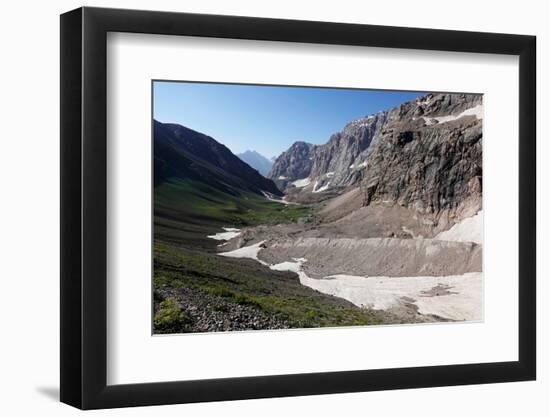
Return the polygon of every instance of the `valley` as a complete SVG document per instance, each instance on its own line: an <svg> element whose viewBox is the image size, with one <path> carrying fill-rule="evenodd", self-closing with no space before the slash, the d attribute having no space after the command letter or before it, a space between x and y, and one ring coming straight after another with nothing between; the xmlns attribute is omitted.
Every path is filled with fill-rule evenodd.
<svg viewBox="0 0 550 417"><path fill-rule="evenodd" d="M481 96L460 94L430 94L392 109L351 122L322 146L297 142L275 160L266 178L212 138L179 125L155 123L154 254L154 333L173 333L298 328L483 320L481 143L482 133Z"/></svg>

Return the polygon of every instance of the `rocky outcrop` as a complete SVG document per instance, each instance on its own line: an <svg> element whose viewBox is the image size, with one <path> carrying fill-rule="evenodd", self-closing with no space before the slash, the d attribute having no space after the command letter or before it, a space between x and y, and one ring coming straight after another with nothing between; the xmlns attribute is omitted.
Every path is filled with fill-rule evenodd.
<svg viewBox="0 0 550 417"><path fill-rule="evenodd" d="M362 174L361 187L363 191L364 206L377 201L395 203L435 217L438 222L464 218L474 215L481 207L482 185L482 141L481 96L473 95L444 94L435 96L430 95L414 103L407 103L390 112L387 123L369 148Z"/></svg>
<svg viewBox="0 0 550 417"><path fill-rule="evenodd" d="M313 164L315 145L301 141L297 141L288 150L284 152L275 160L271 169L267 176L269 178L276 180L294 180L308 177L311 171Z"/></svg>
<svg viewBox="0 0 550 417"><path fill-rule="evenodd" d="M310 181L300 181L300 193L315 193L341 190L351 186L361 186L362 206L367 206L376 201L401 205L424 213L463 218L473 214L481 207L482 169L481 147L482 131L482 96L470 94L429 94L398 107L350 122L341 132L332 135L327 144L315 146L310 145L307 152L295 152L300 146L296 144L276 160L270 174L270 178L281 177L287 178L290 194L296 193L293 181L306 178Z"/></svg>
<svg viewBox="0 0 550 417"><path fill-rule="evenodd" d="M348 185L358 181L360 177L354 167L354 163L362 153L366 151L375 135L385 123L387 113L383 112L351 122L340 132L333 134L325 145L314 145L303 142L296 142L285 152L276 159L268 177L274 180L286 180L290 186L294 181L307 178L311 179L309 187L303 187L308 191L320 192L318 190L327 190L330 186L335 187Z"/></svg>
<svg viewBox="0 0 550 417"><path fill-rule="evenodd" d="M317 191L323 188L346 187L360 180L360 171L364 162L361 157L368 149L372 141L384 126L387 119L387 113L382 112L349 123L341 132L333 134L327 143L316 148L312 166L309 176L317 185L313 191Z"/></svg>

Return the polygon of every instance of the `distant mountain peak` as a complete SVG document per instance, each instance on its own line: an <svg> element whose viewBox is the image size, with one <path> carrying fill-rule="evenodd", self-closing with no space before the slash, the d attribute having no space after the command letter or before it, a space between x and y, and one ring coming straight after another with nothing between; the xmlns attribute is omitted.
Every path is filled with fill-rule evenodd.
<svg viewBox="0 0 550 417"><path fill-rule="evenodd" d="M249 149L244 152L237 155L240 159L258 171L262 176L266 177L270 170L273 163L272 161L258 152L254 150Z"/></svg>
<svg viewBox="0 0 550 417"><path fill-rule="evenodd" d="M254 150L249 149L244 152L237 155L257 155L262 156L261 154Z"/></svg>

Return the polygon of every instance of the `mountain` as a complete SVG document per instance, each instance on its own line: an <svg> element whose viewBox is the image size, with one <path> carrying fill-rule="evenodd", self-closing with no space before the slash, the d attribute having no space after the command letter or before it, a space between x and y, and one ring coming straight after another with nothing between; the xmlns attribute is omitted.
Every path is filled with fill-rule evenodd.
<svg viewBox="0 0 550 417"><path fill-rule="evenodd" d="M262 174L263 176L267 176L267 175L270 170L273 163L271 160L265 157L257 152L253 150L248 150L243 153L236 155L242 160Z"/></svg>
<svg viewBox="0 0 550 417"><path fill-rule="evenodd" d="M243 191L247 191L262 195L264 191L276 195L283 195L277 187L271 180L264 177L232 153L229 149L212 138L201 133L180 125L163 123L154 120L154 182L156 186L170 179L183 179L205 184L218 190L232 195L236 195Z"/></svg>
<svg viewBox="0 0 550 417"><path fill-rule="evenodd" d="M363 205L376 201L394 203L423 212L434 213L447 208L456 212L466 209L470 212L481 207L481 180L482 170L481 149L482 127L482 96L470 94L429 94L394 108L350 122L339 132L331 136L326 144L316 146L299 142L295 143L275 161L269 175L273 180L287 178L287 193L296 194L339 192L351 186L362 188Z"/></svg>
<svg viewBox="0 0 550 417"><path fill-rule="evenodd" d="M267 177L276 180L293 180L306 177L310 174L313 164L313 157L316 146L312 144L300 141L294 143L289 149L276 158L270 171Z"/></svg>
<svg viewBox="0 0 550 417"><path fill-rule="evenodd" d="M380 132L373 140L365 159L361 183L365 191L365 204L369 204L373 201L390 201L405 207L414 208L417 212L462 218L471 216L481 209L482 183L482 95L439 94L426 96L419 100L407 103L389 112L388 121Z"/></svg>

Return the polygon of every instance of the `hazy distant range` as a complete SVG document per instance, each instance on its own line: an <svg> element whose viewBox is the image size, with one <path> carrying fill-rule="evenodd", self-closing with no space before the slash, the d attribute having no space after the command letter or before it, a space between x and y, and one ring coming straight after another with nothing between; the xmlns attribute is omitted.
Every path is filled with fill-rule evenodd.
<svg viewBox="0 0 550 417"><path fill-rule="evenodd" d="M253 150L248 150L243 153L237 155L240 159L255 169L266 178L272 166L274 158L270 160L266 157Z"/></svg>

